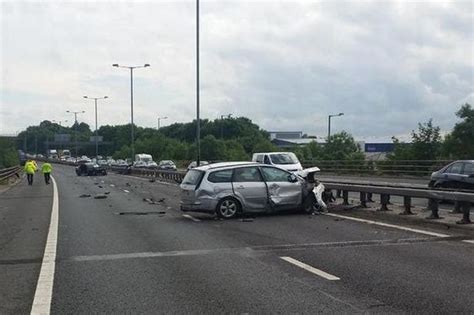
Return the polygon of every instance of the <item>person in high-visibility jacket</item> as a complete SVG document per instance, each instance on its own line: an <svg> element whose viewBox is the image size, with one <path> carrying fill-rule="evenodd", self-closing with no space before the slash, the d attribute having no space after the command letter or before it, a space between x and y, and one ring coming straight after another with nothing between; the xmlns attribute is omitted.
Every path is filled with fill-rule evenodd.
<svg viewBox="0 0 474 315"><path fill-rule="evenodd" d="M32 185L33 183L33 176L37 169L35 165L32 160L28 160L25 164L24 170L27 175L28 183L28 185Z"/></svg>
<svg viewBox="0 0 474 315"><path fill-rule="evenodd" d="M41 170L44 175L45 182L48 186L50 182L50 176L52 171L52 167L50 163L46 162L42 164Z"/></svg>

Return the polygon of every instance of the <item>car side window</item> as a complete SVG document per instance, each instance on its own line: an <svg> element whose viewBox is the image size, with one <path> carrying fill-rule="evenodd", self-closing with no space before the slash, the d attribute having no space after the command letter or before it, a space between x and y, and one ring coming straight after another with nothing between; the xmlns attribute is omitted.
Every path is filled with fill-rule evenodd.
<svg viewBox="0 0 474 315"><path fill-rule="evenodd" d="M463 174L468 175L470 175L474 174L474 163L465 163L464 166Z"/></svg>
<svg viewBox="0 0 474 315"><path fill-rule="evenodd" d="M247 167L245 168L240 168L234 169L233 181L236 182L261 182L262 180L261 176L257 167Z"/></svg>
<svg viewBox="0 0 474 315"><path fill-rule="evenodd" d="M232 173L233 173L232 169L227 170L217 171L216 171L209 174L208 179L208 181L215 183L218 183L231 182L232 177Z"/></svg>
<svg viewBox="0 0 474 315"><path fill-rule="evenodd" d="M277 168L269 167L263 167L261 168L263 176L266 182L288 182L288 176L290 175L288 172L281 170Z"/></svg>
<svg viewBox="0 0 474 315"><path fill-rule="evenodd" d="M446 169L444 173L456 174L460 174L462 169L462 163L455 163Z"/></svg>
<svg viewBox="0 0 474 315"><path fill-rule="evenodd" d="M257 155L256 160L256 162L261 163L263 163L263 155Z"/></svg>

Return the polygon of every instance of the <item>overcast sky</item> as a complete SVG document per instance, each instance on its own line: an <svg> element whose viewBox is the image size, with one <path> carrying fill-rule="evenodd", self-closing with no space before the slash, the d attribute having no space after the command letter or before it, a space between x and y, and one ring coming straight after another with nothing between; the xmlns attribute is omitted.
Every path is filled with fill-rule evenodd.
<svg viewBox="0 0 474 315"><path fill-rule="evenodd" d="M474 103L474 1L228 1L215 1L201 1L201 117L212 119L231 113L235 116L246 116L266 130L296 130L318 136L327 135L327 115L344 112L344 116L332 119L332 132L347 130L359 140L384 141L395 135L402 137L430 118L447 133L457 120L454 113L465 102ZM191 121L195 115L195 1L1 1L1 40L0 133L14 133L43 120L74 120L65 110L86 110L78 119L94 126L94 101L82 99L82 95L97 96L108 95L109 99L99 102L99 124L124 124L130 121L130 80L128 70L111 67L113 63L128 65L152 64L150 68L138 69L134 72L135 124L142 126L156 127L158 116L169 116L161 125Z"/></svg>

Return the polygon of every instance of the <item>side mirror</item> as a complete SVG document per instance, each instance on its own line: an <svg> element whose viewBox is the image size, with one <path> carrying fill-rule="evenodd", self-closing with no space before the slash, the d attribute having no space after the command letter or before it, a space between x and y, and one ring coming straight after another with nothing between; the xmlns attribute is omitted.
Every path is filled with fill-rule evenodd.
<svg viewBox="0 0 474 315"><path fill-rule="evenodd" d="M288 176L288 181L292 183L294 183L298 181L298 178L295 176L297 175L291 174L289 175Z"/></svg>
<svg viewBox="0 0 474 315"><path fill-rule="evenodd" d="M474 174L471 174L467 176L470 178L474 178Z"/></svg>

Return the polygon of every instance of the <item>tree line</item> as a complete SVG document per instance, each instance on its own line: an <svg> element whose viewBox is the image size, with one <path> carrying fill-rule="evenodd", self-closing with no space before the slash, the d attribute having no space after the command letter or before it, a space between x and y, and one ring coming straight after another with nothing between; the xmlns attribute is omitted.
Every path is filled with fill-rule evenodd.
<svg viewBox="0 0 474 315"><path fill-rule="evenodd" d="M418 130L411 133L411 143L405 143L393 137L394 150L387 158L394 160L474 159L474 110L469 104L465 104L455 113L460 120L449 134L443 137L438 126L434 126L432 119L418 125ZM201 160L218 161L249 160L254 152L270 152L284 150L273 145L267 132L245 117L228 118L211 120L205 119L201 120ZM195 160L197 149L195 141L196 120L188 123L176 123L158 129L135 126L135 153L151 153L155 160L170 159L180 161ZM64 149L70 149L74 154L74 136L76 127L78 142L89 145L79 145L78 155L95 156L95 144L89 140L94 134L87 123L78 123L68 127L45 120L37 126L30 126L19 134L17 138L16 147L30 153L40 153L45 154L47 149L61 149L61 147L53 147L54 134L69 134L71 141ZM333 135L326 144L312 142L305 146L297 146L284 149L295 152L301 160L363 160L365 156L350 133L344 131ZM100 146L99 155L126 159L131 156L130 139L130 124L113 126L107 125L99 127L98 133L107 144ZM1 144L0 161L11 159L15 144Z"/></svg>

